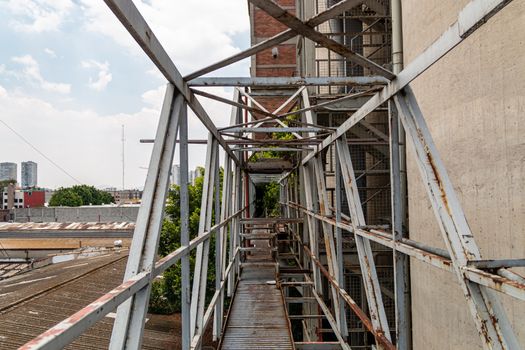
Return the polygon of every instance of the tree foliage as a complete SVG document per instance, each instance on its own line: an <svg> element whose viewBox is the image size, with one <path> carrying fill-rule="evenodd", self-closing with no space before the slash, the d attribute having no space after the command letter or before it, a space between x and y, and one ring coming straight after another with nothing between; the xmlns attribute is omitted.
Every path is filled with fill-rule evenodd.
<svg viewBox="0 0 525 350"><path fill-rule="evenodd" d="M67 188L60 188L56 191L54 193L50 200L49 205L52 206L70 206L72 207L84 205L98 205L114 203L113 197L107 192L99 190L92 186L84 185L77 185Z"/></svg>
<svg viewBox="0 0 525 350"><path fill-rule="evenodd" d="M182 286L181 275L181 266L180 261L164 272L163 277L154 281L150 298L149 311L153 313L169 314L181 311L181 290ZM166 215L161 232L158 251L160 256L165 256L180 247L181 230L180 227L181 222L180 215L180 187L175 185L170 190L168 197L165 211ZM190 240L196 237L198 234L204 177L204 168L198 168L199 175L195 180L195 184L188 184L189 204L189 232ZM215 274L215 239L212 235L210 242L209 261L207 279L207 297L211 298L215 290L214 280ZM190 254L190 272L193 273L195 264L195 254ZM222 168L220 175L220 183L222 187Z"/></svg>
<svg viewBox="0 0 525 350"><path fill-rule="evenodd" d="M263 201L263 207L266 211L266 216L271 217L280 217L280 202L279 204L280 196L280 185L276 182L271 182L266 184L264 192Z"/></svg>

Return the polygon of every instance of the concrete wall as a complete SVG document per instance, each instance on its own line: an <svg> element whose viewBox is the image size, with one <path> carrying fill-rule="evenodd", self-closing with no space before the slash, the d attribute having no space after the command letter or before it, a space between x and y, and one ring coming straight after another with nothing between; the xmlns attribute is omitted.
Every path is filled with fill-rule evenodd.
<svg viewBox="0 0 525 350"><path fill-rule="evenodd" d="M105 207L93 206L95 207L80 207L76 208L70 207L42 208L35 208L13 209L14 222L135 222L139 210L139 206Z"/></svg>
<svg viewBox="0 0 525 350"><path fill-rule="evenodd" d="M455 49L415 81L412 86L467 217L470 226L484 258L525 258L525 183L524 179L525 153L525 60L525 1L513 1ZM412 259L412 288L414 349L480 349L481 342L455 276ZM403 6L404 54L405 64L409 63L456 20L458 12L467 4L468 0L404 0ZM410 226L410 237L431 245L444 248L444 244L415 164L412 151L409 147L408 164ZM525 347L525 303L505 296L504 304L521 344Z"/></svg>

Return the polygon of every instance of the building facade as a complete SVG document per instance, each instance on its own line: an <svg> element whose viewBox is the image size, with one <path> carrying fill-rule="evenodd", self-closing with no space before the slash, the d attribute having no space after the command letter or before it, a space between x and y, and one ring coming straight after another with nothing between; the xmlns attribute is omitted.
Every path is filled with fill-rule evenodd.
<svg viewBox="0 0 525 350"><path fill-rule="evenodd" d="M7 180L13 180L17 181L17 165L16 163L8 162L3 162L1 163L0 164L0 181Z"/></svg>
<svg viewBox="0 0 525 350"><path fill-rule="evenodd" d="M4 188L2 198L2 209L24 208L24 193L18 189L17 189L15 184L10 184Z"/></svg>
<svg viewBox="0 0 525 350"><path fill-rule="evenodd" d="M36 163L32 161L21 162L21 184L22 188L32 188L37 187L37 163Z"/></svg>
<svg viewBox="0 0 525 350"><path fill-rule="evenodd" d="M120 204L140 204L142 197L142 191L138 189L119 190L115 188L110 188L103 191L107 192L112 195L115 203Z"/></svg>
<svg viewBox="0 0 525 350"><path fill-rule="evenodd" d="M24 204L23 208L35 208L42 207L45 205L46 201L46 194L45 190L32 188L33 189L24 189L22 190L23 194Z"/></svg>
<svg viewBox="0 0 525 350"><path fill-rule="evenodd" d="M172 170L170 179L171 185L180 185L180 165L175 164L175 165L172 166Z"/></svg>

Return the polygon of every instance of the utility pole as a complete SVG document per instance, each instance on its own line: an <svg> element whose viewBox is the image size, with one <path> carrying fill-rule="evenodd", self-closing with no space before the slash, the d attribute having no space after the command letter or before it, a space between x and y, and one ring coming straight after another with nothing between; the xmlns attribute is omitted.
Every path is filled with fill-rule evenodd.
<svg viewBox="0 0 525 350"><path fill-rule="evenodd" d="M126 189L125 188L125 127L126 126L122 125L122 135L121 139L122 145L122 190Z"/></svg>

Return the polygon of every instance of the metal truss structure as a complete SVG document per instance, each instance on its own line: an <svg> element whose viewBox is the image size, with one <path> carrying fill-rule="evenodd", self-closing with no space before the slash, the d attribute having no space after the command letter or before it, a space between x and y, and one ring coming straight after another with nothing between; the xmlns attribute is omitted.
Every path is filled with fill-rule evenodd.
<svg viewBox="0 0 525 350"><path fill-rule="evenodd" d="M263 169L250 168L247 154L266 150L294 152L297 162L279 176L283 219L275 220L287 251L279 250L278 256L294 260L299 273L282 274L281 288L294 288L302 292L301 300L314 299L316 306L304 306L312 314L303 321L304 337L320 348L329 348L314 339L311 325L316 323L314 310L321 310L341 348L348 349L348 312L356 316L374 339L377 349L410 349L410 304L407 283L409 257L455 274L485 349L517 349L521 348L499 299L501 293L525 301L525 279L512 271L512 267L525 265L525 260L483 260L449 177L409 84L486 22L511 1L505 0L472 0L460 13L455 23L404 69L391 71L316 30L318 25L355 6L356 1L344 0L303 22L269 0L248 0L290 29L241 52L183 78L133 3L128 0L105 0L108 6L169 82L166 91L124 280L121 285L25 345L22 349L57 349L65 346L114 309L118 310L111 340L111 349L140 349L152 280L180 260L182 269L182 337L184 349L200 349L205 329L212 324L214 338L220 339L224 330L225 298L234 296L243 260L250 251L247 220L254 211L254 178L269 176ZM305 37L369 71L373 75L366 77L272 78L206 78L200 77L299 35ZM388 227L368 224L364 213L349 145L348 132L374 110L385 107L388 102L390 110L388 141L392 222ZM176 144L179 144L181 184L188 183L188 145L206 142L207 146L205 173L198 236L190 241L188 231L188 189L181 185L181 247L160 260L156 256L168 187L168 179ZM409 239L402 228L402 176L400 172L401 136L413 146L418 167L446 246L446 251ZM393 251L394 273L395 325L388 322L373 252L373 243ZM345 287L343 247L346 238L355 246L368 308L363 309ZM316 110L344 101L364 97L368 100L336 128L319 125L315 117ZM270 113L249 92L255 87L296 89L282 106ZM229 126L217 129L195 95L231 104L232 108ZM308 86L361 86L362 90L312 106ZM210 133L207 141L188 141L187 107L195 113ZM335 158L335 192L329 199L324 158L330 148ZM234 99L228 100L197 89L206 86L234 86ZM209 263L215 264L215 291L210 301L205 291ZM251 135L289 131L295 138L285 141L256 137ZM220 199L219 152L224 154L222 195ZM288 115L300 115L302 120L291 126L283 121ZM189 254L195 254L195 268L191 286ZM211 262L209 256L211 242L215 245L216 259ZM251 113L260 117L243 120L243 113ZM342 213L342 202L348 204L349 216ZM292 111L284 111L292 103L300 107Z"/></svg>

